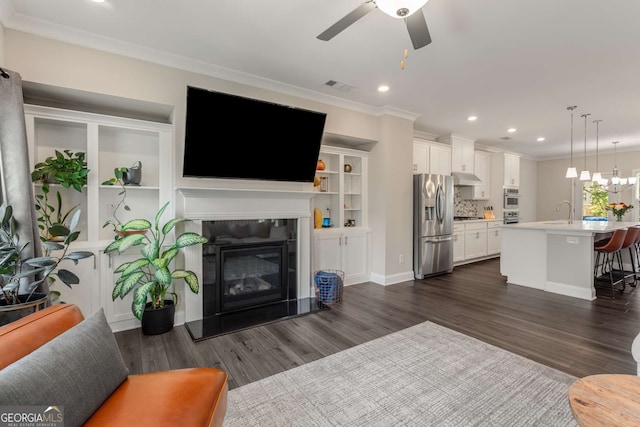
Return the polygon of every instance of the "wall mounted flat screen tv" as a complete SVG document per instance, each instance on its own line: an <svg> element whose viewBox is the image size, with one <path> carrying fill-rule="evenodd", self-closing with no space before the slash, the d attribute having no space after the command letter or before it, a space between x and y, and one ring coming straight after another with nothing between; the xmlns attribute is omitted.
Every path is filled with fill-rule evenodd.
<svg viewBox="0 0 640 427"><path fill-rule="evenodd" d="M183 177L266 180L273 181L313 182L327 113L318 112L189 86L187 90L184 158L183 163Z"/></svg>

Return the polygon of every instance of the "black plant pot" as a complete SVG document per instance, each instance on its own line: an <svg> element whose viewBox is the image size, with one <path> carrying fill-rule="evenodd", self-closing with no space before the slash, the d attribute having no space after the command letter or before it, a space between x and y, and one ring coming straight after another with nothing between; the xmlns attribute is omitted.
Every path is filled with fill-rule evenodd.
<svg viewBox="0 0 640 427"><path fill-rule="evenodd" d="M27 302L28 294L19 295L18 297L21 302L20 304L7 305L5 299L0 299L0 326L10 323L28 315L46 306L48 298L47 294L41 293L33 293Z"/></svg>
<svg viewBox="0 0 640 427"><path fill-rule="evenodd" d="M153 309L150 302L146 304L142 319L142 332L146 335L155 335L165 333L173 329L174 322L175 308L173 300L165 300L165 304L163 308Z"/></svg>

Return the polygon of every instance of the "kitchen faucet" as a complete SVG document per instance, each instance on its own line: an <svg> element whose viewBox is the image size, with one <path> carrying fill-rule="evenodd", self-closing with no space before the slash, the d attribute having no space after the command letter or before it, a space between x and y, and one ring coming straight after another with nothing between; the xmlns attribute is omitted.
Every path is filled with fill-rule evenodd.
<svg viewBox="0 0 640 427"><path fill-rule="evenodd" d="M560 202L559 202L556 207L556 211L559 212L560 208L561 205L565 203L569 206L569 215L568 224L573 224L573 210L572 203L568 200L564 200Z"/></svg>

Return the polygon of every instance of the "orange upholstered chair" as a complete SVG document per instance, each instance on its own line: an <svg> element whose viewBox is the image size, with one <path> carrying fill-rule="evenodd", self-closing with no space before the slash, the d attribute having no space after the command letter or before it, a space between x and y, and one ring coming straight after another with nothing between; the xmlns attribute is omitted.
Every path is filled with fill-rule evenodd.
<svg viewBox="0 0 640 427"><path fill-rule="evenodd" d="M13 387L29 398L32 394L24 389L29 387L49 401L23 403L38 405L61 405L50 400L65 401L65 395L53 397L70 377L77 373L79 368L88 373L87 387L76 390L83 382L74 380L68 393L80 394L80 398L69 399L68 403L63 403L65 421L75 415L85 400L95 392L104 377L113 377L117 375L112 369L101 372L102 365L111 363L111 359L120 359L122 376L112 381L114 390L106 389L104 399L100 396L96 403L83 413L78 422L71 422L67 425L104 426L222 426L227 407L228 381L227 373L219 369L206 367L179 369L149 373L129 375L112 333L101 310L86 319L75 304L56 304L0 327L0 381L2 388ZM28 365L35 360L39 369L45 369L58 375L59 381L52 381L49 375L33 375L30 381L24 380L34 364ZM97 348L92 349L85 346L79 351L69 351L70 346L82 346L85 339ZM57 352L65 354L65 363L54 363ZM13 398L12 394L0 391L0 402ZM100 325L99 335L88 328L88 324ZM108 353L104 362L96 360L101 353ZM111 349L106 349L102 343L111 341ZM6 380L12 375L18 380ZM51 357L51 366L46 366Z"/></svg>

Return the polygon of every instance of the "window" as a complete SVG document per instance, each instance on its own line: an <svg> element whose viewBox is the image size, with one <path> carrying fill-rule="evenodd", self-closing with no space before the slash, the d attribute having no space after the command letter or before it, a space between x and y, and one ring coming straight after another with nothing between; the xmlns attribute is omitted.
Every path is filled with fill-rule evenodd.
<svg viewBox="0 0 640 427"><path fill-rule="evenodd" d="M608 191L599 184L595 182L587 182L583 184L583 219L590 219L594 218L607 217L607 212L606 208L609 202L608 197Z"/></svg>

